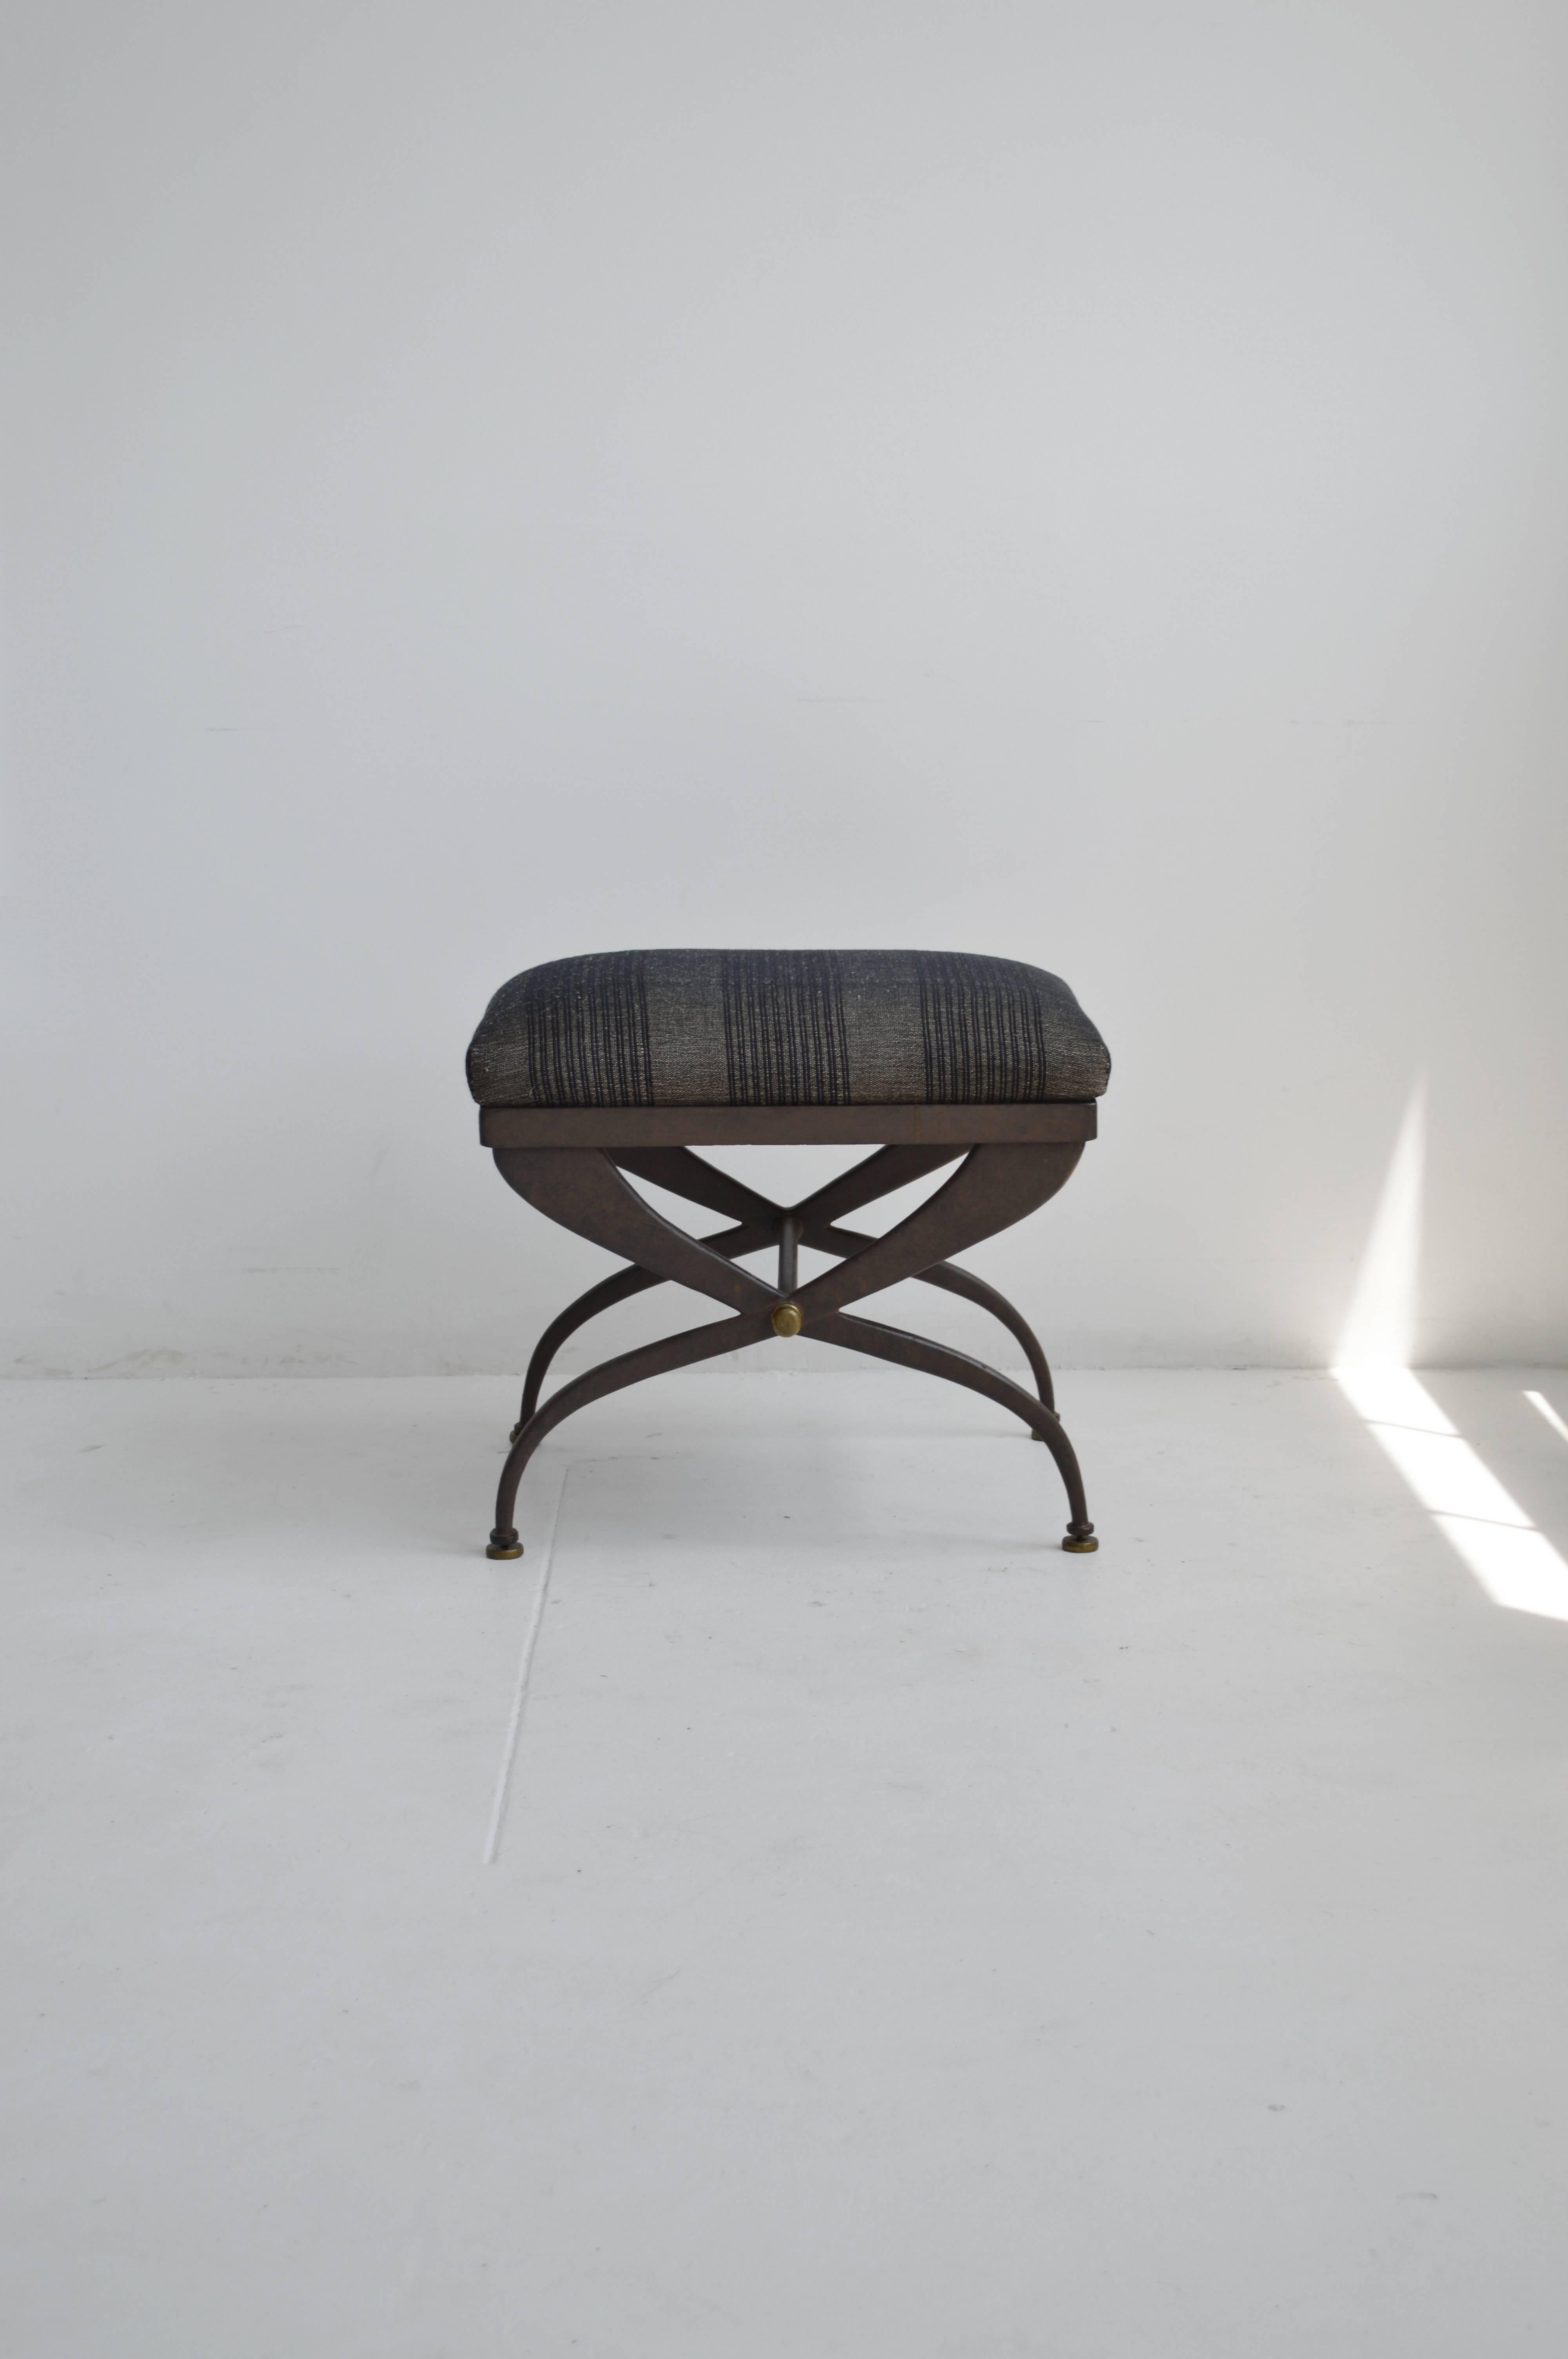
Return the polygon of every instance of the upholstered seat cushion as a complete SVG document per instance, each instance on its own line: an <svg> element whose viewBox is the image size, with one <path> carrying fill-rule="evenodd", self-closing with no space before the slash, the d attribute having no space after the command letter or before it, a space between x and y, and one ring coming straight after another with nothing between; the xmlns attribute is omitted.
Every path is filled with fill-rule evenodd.
<svg viewBox="0 0 1568 2359"><path fill-rule="evenodd" d="M553 961L513 977L493 997L468 1050L469 1086L479 1103L507 1106L823 1105L1084 1101L1106 1089L1110 1060L1099 1034L1061 979L1032 965L985 955L925 951L666 950L592 954Z"/></svg>

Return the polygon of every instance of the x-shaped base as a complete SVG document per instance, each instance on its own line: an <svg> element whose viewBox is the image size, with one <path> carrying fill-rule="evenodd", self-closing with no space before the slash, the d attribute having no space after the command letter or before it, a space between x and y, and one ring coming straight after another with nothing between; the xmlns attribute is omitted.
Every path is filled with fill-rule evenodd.
<svg viewBox="0 0 1568 2359"><path fill-rule="evenodd" d="M948 1256L1011 1225L1055 1194L1076 1167L1082 1141L976 1145L944 1185L883 1237L872 1239L838 1226L840 1217L956 1159L954 1146L886 1146L794 1207L780 1207L683 1147L496 1147L494 1161L509 1186L558 1223L625 1257L630 1266L589 1289L554 1321L535 1350L501 1483L488 1555L511 1559L522 1554L513 1519L520 1477L544 1436L574 1411L635 1382L776 1336L800 1333L946 1378L985 1395L1018 1416L1052 1451L1067 1492L1070 1517L1063 1548L1083 1553L1097 1548L1075 1452L1055 1414L1049 1369L1036 1339L1016 1310L995 1289L950 1264ZM847 1312L845 1306L907 1278L918 1278L981 1304L1022 1343L1038 1388L1037 1397L968 1354ZM568 1383L541 1405L538 1397L548 1366L566 1338L600 1311L662 1282L682 1283L723 1303L733 1314L618 1355ZM664 1219L623 1177L626 1171L738 1223L706 1239L695 1238ZM776 1288L736 1266L738 1257L776 1244L780 1261ZM840 1257L837 1266L800 1286L797 1259L800 1245Z"/></svg>

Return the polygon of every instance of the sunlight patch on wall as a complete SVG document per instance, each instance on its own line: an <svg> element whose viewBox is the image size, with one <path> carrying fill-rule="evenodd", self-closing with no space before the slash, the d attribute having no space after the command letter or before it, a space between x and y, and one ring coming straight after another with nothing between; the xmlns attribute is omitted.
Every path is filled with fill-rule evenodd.
<svg viewBox="0 0 1568 2359"><path fill-rule="evenodd" d="M1401 1123L1332 1371L1346 1397L1488 1596L1501 1607L1568 1621L1568 1564L1480 1458L1410 1368L1417 1311L1425 1146L1424 1086L1417 1082ZM1530 1396L1561 1429L1563 1423L1537 1394Z"/></svg>
<svg viewBox="0 0 1568 2359"><path fill-rule="evenodd" d="M1419 1080L1413 1087L1397 1138L1336 1353L1335 1373L1359 1366L1407 1370L1413 1353L1419 1280L1425 1154L1425 1084Z"/></svg>

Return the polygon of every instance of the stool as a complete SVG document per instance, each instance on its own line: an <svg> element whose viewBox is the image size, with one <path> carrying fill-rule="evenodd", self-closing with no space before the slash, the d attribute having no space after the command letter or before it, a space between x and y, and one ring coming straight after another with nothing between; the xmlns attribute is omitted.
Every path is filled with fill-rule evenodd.
<svg viewBox="0 0 1568 2359"><path fill-rule="evenodd" d="M513 1514L522 1473L545 1436L574 1411L636 1382L771 1338L801 1334L959 1383L1011 1410L1052 1452L1068 1495L1067 1551L1097 1549L1076 1455L1056 1414L1049 1365L1030 1327L1005 1297L948 1258L1031 1213L1065 1184L1095 1131L1110 1061L1100 1036L1061 979L1031 965L983 955L910 951L647 951L558 959L514 977L493 997L468 1050L468 1081L481 1109L481 1136L506 1183L545 1214L622 1257L626 1264L561 1311L535 1348L499 1488L488 1557L521 1556ZM908 1277L977 1302L1008 1328L1029 1359L1034 1394L968 1354L849 1312L847 1306ZM539 1398L549 1364L568 1337L600 1310L667 1281L720 1301L731 1315L621 1353ZM697 1146L787 1143L874 1146L876 1151L795 1205L779 1206L692 1152ZM959 1167L928 1200L880 1239L840 1225L846 1215L956 1160ZM721 1216L733 1225L698 1239L665 1220L628 1181L627 1173ZM770 1246L777 1249L776 1285L738 1266L741 1258ZM837 1266L802 1284L797 1268L801 1245L834 1257Z"/></svg>

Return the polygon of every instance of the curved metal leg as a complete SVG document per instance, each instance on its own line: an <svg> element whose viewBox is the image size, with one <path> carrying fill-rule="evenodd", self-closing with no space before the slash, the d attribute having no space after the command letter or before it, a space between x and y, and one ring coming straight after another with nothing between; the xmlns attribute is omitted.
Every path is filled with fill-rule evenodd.
<svg viewBox="0 0 1568 2359"><path fill-rule="evenodd" d="M1015 1307L1000 1291L970 1273L945 1261L914 1274L917 1280L963 1297L987 1310L1009 1330L1023 1349L1033 1376L1040 1399L1047 1408L1054 1409L1054 1387L1049 1366L1038 1340ZM870 1237L835 1226L807 1230L803 1241L813 1248L844 1256L858 1254L873 1241Z"/></svg>
<svg viewBox="0 0 1568 2359"><path fill-rule="evenodd" d="M772 1223L781 1209L729 1174L713 1166L688 1147L607 1149L616 1166L675 1195L739 1223Z"/></svg>
<svg viewBox="0 0 1568 2359"><path fill-rule="evenodd" d="M918 1280L959 1295L990 1312L1013 1336L1025 1353L1042 1406L1054 1413L1054 1380L1043 1349L1030 1326L1004 1295L970 1273L946 1263L918 1274ZM1044 1434L1036 1433L1033 1439L1044 1440Z"/></svg>
<svg viewBox="0 0 1568 2359"><path fill-rule="evenodd" d="M886 1146L831 1180L795 1208L804 1221L829 1223L958 1159L967 1151L961 1148L905 1146Z"/></svg>
<svg viewBox="0 0 1568 2359"><path fill-rule="evenodd" d="M738 1268L719 1250L674 1226L633 1189L606 1151L595 1148L494 1149L494 1161L503 1177L520 1195L556 1221L643 1268L691 1288L741 1313L773 1309L779 1296L749 1272Z"/></svg>
<svg viewBox="0 0 1568 2359"><path fill-rule="evenodd" d="M503 1470L497 1492L494 1526L486 1553L492 1558L512 1559L523 1553L513 1521L519 1482L528 1461L546 1433L578 1409L641 1380L772 1337L771 1310L765 1309L708 1323L636 1349L601 1364L563 1386L535 1412L514 1442Z"/></svg>
<svg viewBox="0 0 1568 2359"><path fill-rule="evenodd" d="M984 1395L1020 1417L1050 1447L1067 1493L1070 1518L1062 1546L1070 1552L1092 1552L1098 1545L1088 1516L1081 1473L1071 1443L1054 1411L994 1370L961 1353L862 1318L833 1313L812 1321L811 1332L821 1340L952 1381Z"/></svg>
<svg viewBox="0 0 1568 2359"><path fill-rule="evenodd" d="M514 1443L536 1408L545 1379L554 1357L571 1334L605 1310L668 1281L657 1274L633 1265L598 1283L561 1311L542 1334L529 1361L518 1418L509 1438ZM713 1250L732 1258L761 1248L771 1242L771 1231L752 1226L728 1231L701 1241Z"/></svg>
<svg viewBox="0 0 1568 2359"><path fill-rule="evenodd" d="M557 1353L572 1333L603 1310L665 1281L654 1275L633 1266L617 1272L590 1288L564 1309L543 1332L529 1360L518 1415L508 1440L514 1444L534 1413L548 1368Z"/></svg>
<svg viewBox="0 0 1568 2359"><path fill-rule="evenodd" d="M1082 1154L1082 1142L1025 1146L983 1146L974 1148L942 1187L890 1231L855 1256L813 1279L796 1297L803 1326L809 1331L816 1320L946 1260L949 1256L1005 1229L1048 1200L1065 1185Z"/></svg>

